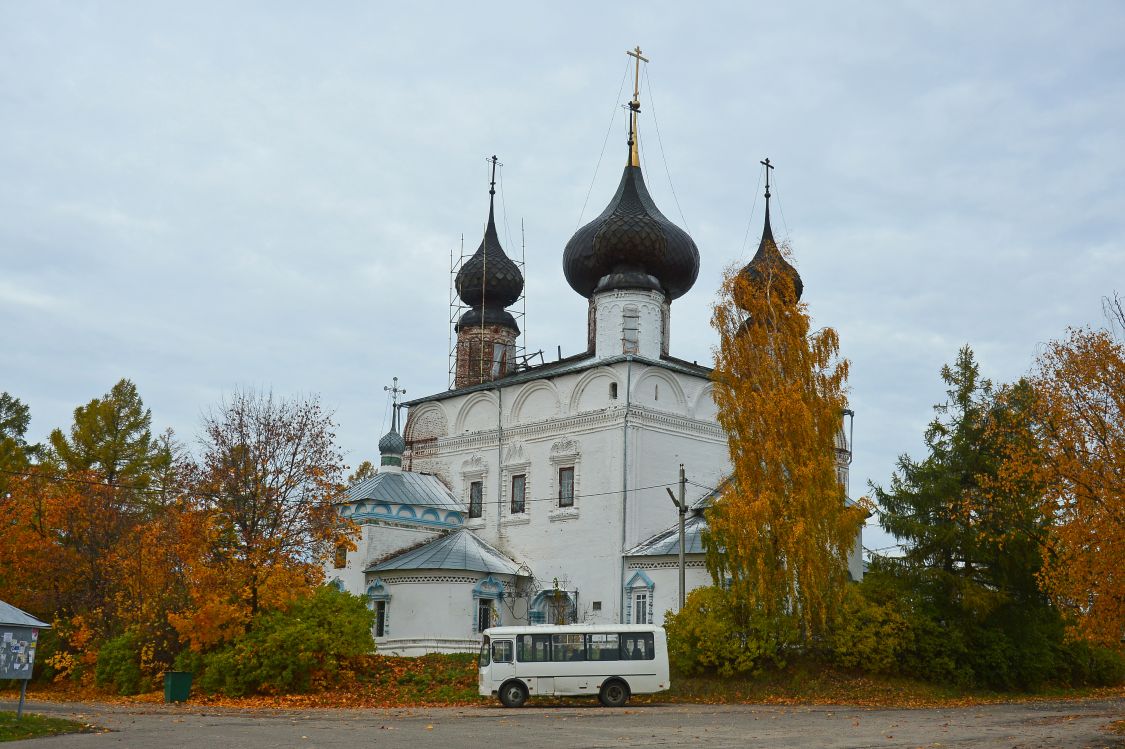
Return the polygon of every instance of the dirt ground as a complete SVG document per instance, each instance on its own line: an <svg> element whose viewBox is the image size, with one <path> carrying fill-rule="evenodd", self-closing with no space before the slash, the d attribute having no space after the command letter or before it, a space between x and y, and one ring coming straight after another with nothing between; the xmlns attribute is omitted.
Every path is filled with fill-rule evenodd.
<svg viewBox="0 0 1125 749"><path fill-rule="evenodd" d="M753 705L653 705L608 709L597 706L529 707L513 710L496 707L372 710L233 710L184 705L120 705L30 702L26 709L91 722L109 729L103 733L52 737L12 743L11 747L144 747L217 749L221 747L309 747L441 749L503 745L567 749L574 747L688 746L737 747L1125 747L1125 736L1108 732L1108 724L1125 718L1125 699L1081 701L1042 702L931 709L884 709L841 706L787 707ZM4 702L0 709L15 709L12 703Z"/></svg>

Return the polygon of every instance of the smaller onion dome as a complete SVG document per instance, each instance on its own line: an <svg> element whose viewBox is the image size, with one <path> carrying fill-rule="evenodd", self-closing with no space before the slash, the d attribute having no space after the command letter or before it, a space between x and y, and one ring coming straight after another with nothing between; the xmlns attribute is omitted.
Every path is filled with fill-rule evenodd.
<svg viewBox="0 0 1125 749"><path fill-rule="evenodd" d="M387 455L400 456L405 452L406 446L404 438L399 433L395 427L392 427L390 431L379 440L378 448L381 455Z"/></svg>
<svg viewBox="0 0 1125 749"><path fill-rule="evenodd" d="M803 291L803 282L797 270L782 255L774 238L770 222L770 209L769 202L771 195L769 189L768 174L770 167L767 160L765 161L767 174L765 215L763 232L759 247L753 259L739 272L755 284L762 283L774 273L783 273L791 278L796 296L796 301L800 301Z"/></svg>
<svg viewBox="0 0 1125 749"><path fill-rule="evenodd" d="M484 238L476 251L460 268L455 278L455 286L460 299L471 308L457 322L457 329L484 324L500 325L518 331L518 326L513 316L504 309L519 299L524 287L524 279L518 266L505 254L498 238L494 218L495 173L496 157L493 157L493 176L489 193L489 212Z"/></svg>

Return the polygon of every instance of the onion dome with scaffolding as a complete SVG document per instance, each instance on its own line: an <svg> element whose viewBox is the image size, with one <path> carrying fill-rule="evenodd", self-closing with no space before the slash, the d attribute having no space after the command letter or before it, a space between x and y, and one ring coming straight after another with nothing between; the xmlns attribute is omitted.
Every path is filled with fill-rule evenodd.
<svg viewBox="0 0 1125 749"><path fill-rule="evenodd" d="M616 193L602 213L575 233L565 247L563 262L565 277L573 289L586 298L604 291L627 289L660 291L670 300L680 297L692 287L698 275L700 262L698 249L689 235L665 217L656 206L646 187L640 165L637 137L637 116L640 110L639 93L639 63L643 60L638 49L628 54L638 58L633 100L629 103L628 159Z"/></svg>
<svg viewBox="0 0 1125 749"><path fill-rule="evenodd" d="M489 211L484 236L478 249L461 267L455 276L455 286L459 297L470 309L462 315L454 329L460 331L469 327L488 325L506 327L518 333L519 327L514 317L505 309L519 299L524 287L524 278L517 264L506 255L498 238L494 216L494 198L495 194L497 157L493 155L489 199Z"/></svg>

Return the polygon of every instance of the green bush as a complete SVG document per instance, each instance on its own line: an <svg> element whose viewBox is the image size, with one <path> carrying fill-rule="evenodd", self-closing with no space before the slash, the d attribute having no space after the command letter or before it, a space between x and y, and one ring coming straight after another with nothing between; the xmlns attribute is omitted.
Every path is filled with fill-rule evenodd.
<svg viewBox="0 0 1125 749"><path fill-rule="evenodd" d="M782 653L795 636L790 620L768 622L748 604L739 600L728 590L710 586L695 589L688 595L681 613L666 613L664 625L667 633L670 666L679 674L690 675L712 671L722 676L743 675L757 673L767 664L783 666Z"/></svg>
<svg viewBox="0 0 1125 749"><path fill-rule="evenodd" d="M891 604L881 604L867 599L855 586L851 586L846 593L843 605L827 640L831 660L836 664L848 668L858 668L872 673L899 674L902 655L913 648L913 633L909 623L898 608Z"/></svg>
<svg viewBox="0 0 1125 749"><path fill-rule="evenodd" d="M140 640L134 633L125 633L106 642L99 650L95 668L95 684L103 688L112 688L120 695L134 695L141 692L143 679L140 664Z"/></svg>
<svg viewBox="0 0 1125 749"><path fill-rule="evenodd" d="M371 632L375 617L363 598L342 592L331 586L322 586L311 596L296 600L285 610L265 612L255 618L249 631L227 646L204 655L197 664L202 670L198 683L201 690L239 696L254 692L285 693L308 691L314 677L331 677L350 659L374 651L374 644Z"/></svg>

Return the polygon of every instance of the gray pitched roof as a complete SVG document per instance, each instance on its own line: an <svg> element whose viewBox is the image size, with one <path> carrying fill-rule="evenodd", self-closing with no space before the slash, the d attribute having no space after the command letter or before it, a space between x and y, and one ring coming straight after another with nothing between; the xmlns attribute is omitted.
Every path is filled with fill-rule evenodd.
<svg viewBox="0 0 1125 749"><path fill-rule="evenodd" d="M636 355L620 355L599 359L589 352L584 352L567 358L522 370L498 379L466 387L441 392L409 401L402 404L408 408L416 407L424 403L456 397L479 391L485 391L540 379L547 379L631 360L639 363L706 379L710 378L711 368L669 356L663 356L658 360Z"/></svg>
<svg viewBox="0 0 1125 749"><path fill-rule="evenodd" d="M403 471L401 472L380 472L350 487L346 493L345 502L355 502L367 500L375 500L398 504L418 506L429 506L452 510L466 511L464 505L435 475Z"/></svg>
<svg viewBox="0 0 1125 749"><path fill-rule="evenodd" d="M461 529L423 545L411 549L369 567L365 572L379 572L396 570L447 569L518 575L520 565L466 529Z"/></svg>
<svg viewBox="0 0 1125 749"><path fill-rule="evenodd" d="M50 628L49 624L43 622L21 610L0 600L0 626L6 625L39 628Z"/></svg>
<svg viewBox="0 0 1125 749"><path fill-rule="evenodd" d="M668 529L664 530L626 551L625 556L654 556L679 555L679 537L677 524ZM703 554L704 550L701 539L701 532L708 527L703 513L688 515L685 521L685 554Z"/></svg>

